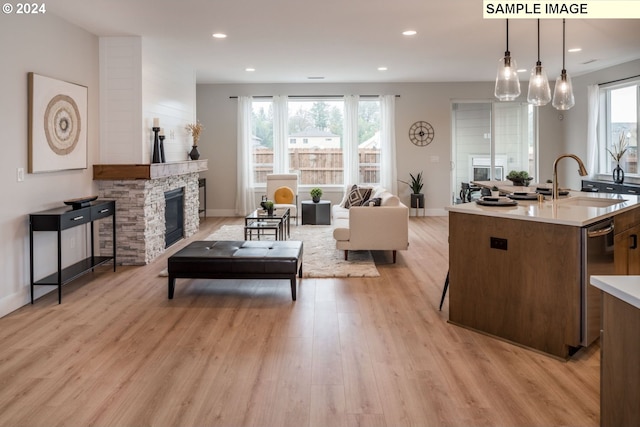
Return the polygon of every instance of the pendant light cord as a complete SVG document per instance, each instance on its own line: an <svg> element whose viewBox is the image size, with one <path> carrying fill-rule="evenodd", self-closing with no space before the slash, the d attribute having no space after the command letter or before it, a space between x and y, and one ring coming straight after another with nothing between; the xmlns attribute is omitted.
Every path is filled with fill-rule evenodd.
<svg viewBox="0 0 640 427"><path fill-rule="evenodd" d="M506 52L509 52L509 21L510 20L506 19Z"/></svg>
<svg viewBox="0 0 640 427"><path fill-rule="evenodd" d="M566 51L565 44L565 18L563 18L563 53L562 57L563 61L563 67L562 71L565 72L566 72L565 65L565 49Z"/></svg>
<svg viewBox="0 0 640 427"><path fill-rule="evenodd" d="M538 19L537 22L537 35L538 41L537 39L538 44L537 48L538 54L538 58L537 62L540 63L540 19Z"/></svg>

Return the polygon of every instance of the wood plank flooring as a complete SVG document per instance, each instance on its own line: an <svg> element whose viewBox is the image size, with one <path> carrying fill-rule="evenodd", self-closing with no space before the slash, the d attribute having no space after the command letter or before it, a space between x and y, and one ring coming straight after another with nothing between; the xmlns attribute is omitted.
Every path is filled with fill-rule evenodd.
<svg viewBox="0 0 640 427"><path fill-rule="evenodd" d="M380 278L300 279L297 302L291 302L289 281L177 280L175 300L167 300L167 279L157 275L166 265L166 258L191 241L205 237L223 224L242 223L238 218L207 218L196 236L177 244L147 267L119 267L115 274L107 266L63 287L63 303L58 306L55 292L0 319L0 426L456 426L500 426L599 425L599 346L583 349L567 363L448 323L448 303L438 312L442 287L448 268L448 221L445 216L410 219L410 249L399 253L394 265L390 253L374 253Z"/></svg>

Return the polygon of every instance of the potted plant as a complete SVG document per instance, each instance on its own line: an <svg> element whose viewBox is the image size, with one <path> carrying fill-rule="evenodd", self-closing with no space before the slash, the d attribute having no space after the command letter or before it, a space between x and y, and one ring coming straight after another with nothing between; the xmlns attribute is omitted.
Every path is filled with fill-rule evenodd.
<svg viewBox="0 0 640 427"><path fill-rule="evenodd" d="M527 171L517 171L513 170L509 172L506 178L511 181L512 181L514 186L528 186L531 181L534 177L530 177Z"/></svg>
<svg viewBox="0 0 640 427"><path fill-rule="evenodd" d="M269 216L272 216L274 211L274 202L270 200L267 200L265 203L265 207Z"/></svg>
<svg viewBox="0 0 640 427"><path fill-rule="evenodd" d="M414 176L414 175L410 173L411 182L400 180L399 181L408 185L412 191L411 198L411 208L424 208L424 194L420 193L423 187L422 171Z"/></svg>
<svg viewBox="0 0 640 427"><path fill-rule="evenodd" d="M201 123L199 121L192 124L186 124L186 128L189 134L192 136L193 142L192 150L190 151L189 156L192 160L199 160L200 154L197 148L199 138L202 131L204 129Z"/></svg>
<svg viewBox="0 0 640 427"><path fill-rule="evenodd" d="M318 203L320 200L323 193L322 189L317 187L315 187L310 190L310 194L314 203Z"/></svg>
<svg viewBox="0 0 640 427"><path fill-rule="evenodd" d="M496 198L499 197L500 193L498 188L497 186L493 186L491 189L491 196Z"/></svg>
<svg viewBox="0 0 640 427"><path fill-rule="evenodd" d="M624 172L620 166L620 162L622 158L625 154L628 148L625 133L621 131L618 144L614 143L612 145L612 149L607 149L612 158L616 162L616 166L613 170L613 179L615 183L622 184L624 181Z"/></svg>

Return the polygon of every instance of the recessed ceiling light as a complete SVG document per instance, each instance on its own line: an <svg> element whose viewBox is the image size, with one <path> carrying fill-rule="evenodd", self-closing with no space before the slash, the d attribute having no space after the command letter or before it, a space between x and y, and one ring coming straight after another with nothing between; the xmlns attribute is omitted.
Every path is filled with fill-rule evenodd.
<svg viewBox="0 0 640 427"><path fill-rule="evenodd" d="M254 68L249 67L245 69L245 71L250 72L254 72L255 70L255 68Z"/></svg>
<svg viewBox="0 0 640 427"><path fill-rule="evenodd" d="M583 49L579 48L572 48L567 50L569 51L567 52L572 53L579 52Z"/></svg>
<svg viewBox="0 0 640 427"><path fill-rule="evenodd" d="M321 80L325 78L322 76L310 76L308 77L307 78L307 79L312 80Z"/></svg>
<svg viewBox="0 0 640 427"><path fill-rule="evenodd" d="M227 37L227 35L223 33L214 33L212 36L215 38L219 39L223 39Z"/></svg>
<svg viewBox="0 0 640 427"><path fill-rule="evenodd" d="M529 70L525 69L517 69L517 72L520 73L526 72Z"/></svg>
<svg viewBox="0 0 640 427"><path fill-rule="evenodd" d="M381 67L376 68L379 70L377 71L387 71L388 69L389 68L383 66Z"/></svg>
<svg viewBox="0 0 640 427"><path fill-rule="evenodd" d="M402 34L406 36L412 36L417 34L417 31L413 30L407 30L402 32Z"/></svg>

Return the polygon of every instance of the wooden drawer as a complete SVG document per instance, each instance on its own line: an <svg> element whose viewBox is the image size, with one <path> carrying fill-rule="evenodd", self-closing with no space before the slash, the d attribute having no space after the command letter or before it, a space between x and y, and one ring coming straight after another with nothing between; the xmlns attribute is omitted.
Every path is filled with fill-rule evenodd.
<svg viewBox="0 0 640 427"><path fill-rule="evenodd" d="M614 216L614 233L617 234L621 233L636 225L640 224L640 208L636 208L626 212L624 212Z"/></svg>
<svg viewBox="0 0 640 427"><path fill-rule="evenodd" d="M115 214L115 201L110 201L95 206L91 206L91 216L92 220L96 220L110 216Z"/></svg>
<svg viewBox="0 0 640 427"><path fill-rule="evenodd" d="M62 230L77 226L83 224L89 223L91 220L91 207L79 209L69 211L60 216L60 229Z"/></svg>

